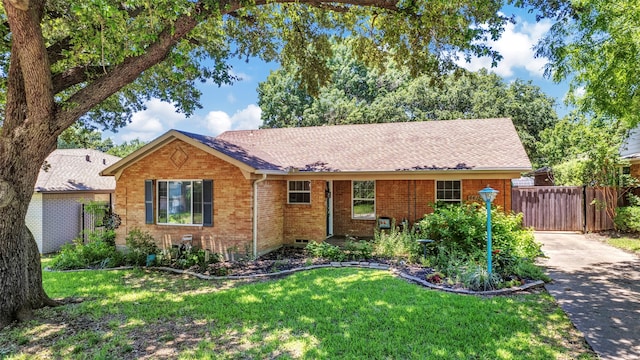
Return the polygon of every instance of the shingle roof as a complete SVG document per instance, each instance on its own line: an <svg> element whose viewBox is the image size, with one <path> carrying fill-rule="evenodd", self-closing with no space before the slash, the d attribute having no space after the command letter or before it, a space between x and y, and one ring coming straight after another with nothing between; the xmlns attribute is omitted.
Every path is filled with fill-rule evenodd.
<svg viewBox="0 0 640 360"><path fill-rule="evenodd" d="M57 149L48 156L44 165L40 170L34 191L39 192L91 191L115 190L115 179L111 176L99 176L100 171L120 160L120 158L112 155L106 154L96 150L88 149Z"/></svg>
<svg viewBox="0 0 640 360"><path fill-rule="evenodd" d="M432 170L530 170L531 164L511 120L504 118L490 119L457 120L328 126L314 127L228 131L215 138L185 132L181 133L258 170L284 170L295 169L299 171L327 172L338 171L356 172Z"/></svg>

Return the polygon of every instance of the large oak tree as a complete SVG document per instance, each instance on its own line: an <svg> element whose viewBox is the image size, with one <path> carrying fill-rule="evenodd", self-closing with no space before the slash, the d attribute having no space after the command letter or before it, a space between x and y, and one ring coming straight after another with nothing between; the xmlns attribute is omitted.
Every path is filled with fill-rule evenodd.
<svg viewBox="0 0 640 360"><path fill-rule="evenodd" d="M498 37L506 19L498 13L503 1L365 0L153 0L2 0L0 29L0 100L2 116L0 124L0 328L15 320L29 318L33 309L54 304L43 291L38 248L25 223L25 216L39 169L46 157L56 146L57 136L77 121L108 129L117 129L128 121L132 112L143 108L145 101L153 97L172 102L188 115L199 106L199 93L195 86L197 81L210 81L220 84L233 81L225 61L232 57L260 56L264 59L300 64L300 78L318 87L326 80L325 58L330 55L329 36L356 35L359 39L357 45L372 64L389 56L416 73L442 71L451 66L453 54L500 56L482 44L483 39Z"/></svg>

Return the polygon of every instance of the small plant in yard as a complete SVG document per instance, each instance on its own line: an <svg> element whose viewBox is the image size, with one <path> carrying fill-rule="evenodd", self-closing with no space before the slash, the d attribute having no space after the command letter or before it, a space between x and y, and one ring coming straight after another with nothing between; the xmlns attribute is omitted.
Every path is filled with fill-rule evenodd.
<svg viewBox="0 0 640 360"><path fill-rule="evenodd" d="M150 233L141 230L137 228L133 228L128 234L126 238L127 251L126 256L127 262L132 265L142 266L146 264L147 256L153 254L157 254L159 250L153 238Z"/></svg>
<svg viewBox="0 0 640 360"><path fill-rule="evenodd" d="M628 206L626 207L621 207L617 208L614 219L614 223L617 230L627 232L640 232L640 206Z"/></svg>
<svg viewBox="0 0 640 360"><path fill-rule="evenodd" d="M420 237L414 229L410 230L405 226L401 231L395 224L393 219L390 230L380 230L376 229L374 233L373 252L375 255L385 258L400 260L405 260L411 262L417 262L422 255L422 250L419 243L416 240Z"/></svg>
<svg viewBox="0 0 640 360"><path fill-rule="evenodd" d="M419 225L424 237L432 239L436 242L428 250L428 263L447 277L447 281L457 282L458 279L471 288L500 288L500 277L508 280L517 278L548 281L548 277L533 263L533 259L541 254L540 245L535 240L532 230L522 227L522 214L507 214L498 210L492 210L493 250L492 254L495 277L489 278L485 267L484 273L478 269L479 264L486 263L487 252L486 229L486 209L472 204L458 206L434 205L434 213L426 215Z"/></svg>
<svg viewBox="0 0 640 360"><path fill-rule="evenodd" d="M501 286L502 279L498 273L494 272L489 273L486 264L476 264L469 266L463 276L463 282L467 288L476 291L485 291L497 289Z"/></svg>
<svg viewBox="0 0 640 360"><path fill-rule="evenodd" d="M123 262L123 255L101 237L105 232L99 230L89 234L89 241L85 244L81 238L75 239L73 243L63 245L59 253L50 261L49 268L56 270L64 270L88 268L100 268L120 266Z"/></svg>
<svg viewBox="0 0 640 360"><path fill-rule="evenodd" d="M344 261L346 258L346 254L337 246L324 242L319 243L314 241L312 241L304 248L311 256L321 258L325 258L334 261Z"/></svg>
<svg viewBox="0 0 640 360"><path fill-rule="evenodd" d="M345 245L345 252L347 256L350 260L363 260L370 259L373 254L373 246L370 242L362 240L358 241L348 240Z"/></svg>

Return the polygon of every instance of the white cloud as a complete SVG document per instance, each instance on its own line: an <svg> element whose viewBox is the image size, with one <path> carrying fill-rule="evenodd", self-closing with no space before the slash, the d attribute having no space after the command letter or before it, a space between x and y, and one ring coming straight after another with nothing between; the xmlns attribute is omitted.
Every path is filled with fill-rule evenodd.
<svg viewBox="0 0 640 360"><path fill-rule="evenodd" d="M208 113L206 117L207 127L213 137L225 131L232 130L238 130L257 129L262 124L261 115L261 110L256 104L249 104L246 108L239 110L231 116L222 111L213 111Z"/></svg>
<svg viewBox="0 0 640 360"><path fill-rule="evenodd" d="M503 77L510 77L514 75L515 69L525 69L532 76L543 77L544 67L547 62L546 58L535 58L535 53L533 48L550 28L552 24L550 20L544 20L534 23L518 20L517 24L508 23L501 37L496 41L490 41L486 43L503 56L503 58L495 68L491 68L491 59L487 57L477 58L472 58L470 62L466 62L462 57L458 62L458 65L472 71L474 71L484 68L488 69Z"/></svg>
<svg viewBox="0 0 640 360"><path fill-rule="evenodd" d="M251 81L252 79L253 78L249 75L243 72L237 72L232 69L231 69L228 71L229 75L236 77L238 80L239 81Z"/></svg>
<svg viewBox="0 0 640 360"><path fill-rule="evenodd" d="M235 103L237 99L236 98L232 93L229 93L226 98L228 102L232 104Z"/></svg>
<svg viewBox="0 0 640 360"><path fill-rule="evenodd" d="M172 104L156 99L152 99L146 103L147 109L136 113L132 115L132 121L125 127L119 131L119 136L116 136L116 142L121 141L130 141L137 138L144 141L150 141L157 137L169 129L174 128L177 124L186 119L185 115L177 112L177 109Z"/></svg>

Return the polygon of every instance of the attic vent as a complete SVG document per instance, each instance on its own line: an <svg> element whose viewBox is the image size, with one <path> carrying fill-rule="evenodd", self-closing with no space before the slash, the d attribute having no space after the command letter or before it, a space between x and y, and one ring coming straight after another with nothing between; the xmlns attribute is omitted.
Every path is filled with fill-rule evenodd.
<svg viewBox="0 0 640 360"><path fill-rule="evenodd" d="M90 155L86 155L86 161L89 162L90 162Z"/></svg>

